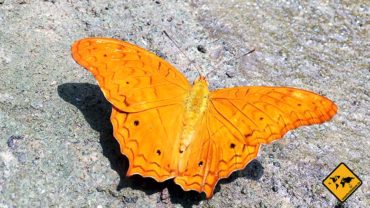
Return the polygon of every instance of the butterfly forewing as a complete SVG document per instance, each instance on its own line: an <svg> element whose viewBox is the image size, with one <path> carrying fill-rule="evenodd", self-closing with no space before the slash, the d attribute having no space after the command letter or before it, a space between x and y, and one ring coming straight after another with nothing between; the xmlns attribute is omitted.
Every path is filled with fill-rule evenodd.
<svg viewBox="0 0 370 208"><path fill-rule="evenodd" d="M155 55L139 47L126 42L107 38L87 38L75 42L72 47L72 54L74 59L80 64L93 73L99 84L105 96L117 109L127 112L134 112L166 105L182 103L184 98L190 87L186 78L172 66L167 62Z"/></svg>
<svg viewBox="0 0 370 208"><path fill-rule="evenodd" d="M262 143L268 143L283 136L286 132L299 126L322 123L330 119L336 114L337 108L333 102L323 96L307 91L299 89L286 87L237 87L235 88L223 89L212 92L211 99L212 106L230 123L251 143L257 142Z"/></svg>

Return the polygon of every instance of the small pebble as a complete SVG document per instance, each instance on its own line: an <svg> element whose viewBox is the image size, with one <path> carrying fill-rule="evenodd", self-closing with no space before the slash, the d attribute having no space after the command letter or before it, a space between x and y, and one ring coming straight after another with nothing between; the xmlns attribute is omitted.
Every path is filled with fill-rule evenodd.
<svg viewBox="0 0 370 208"><path fill-rule="evenodd" d="M20 153L17 157L18 161L23 164L26 163L27 159L27 157L25 153Z"/></svg>
<svg viewBox="0 0 370 208"><path fill-rule="evenodd" d="M273 165L277 167L280 167L280 163L278 162L273 162Z"/></svg>
<svg viewBox="0 0 370 208"><path fill-rule="evenodd" d="M278 187L277 186L273 186L272 189L275 193L276 192L278 191Z"/></svg>
<svg viewBox="0 0 370 208"><path fill-rule="evenodd" d="M169 192L167 188L163 189L160 195L161 202L165 204L169 204L170 203L170 199Z"/></svg>
<svg viewBox="0 0 370 208"><path fill-rule="evenodd" d="M206 53L208 51L203 47L205 46L199 45L198 44L197 49L198 51L202 53Z"/></svg>
<svg viewBox="0 0 370 208"><path fill-rule="evenodd" d="M168 18L167 19L168 22L172 22L173 18L172 16Z"/></svg>
<svg viewBox="0 0 370 208"><path fill-rule="evenodd" d="M128 197L124 196L123 199L124 202L127 203L136 203L138 199L138 197L136 196L132 197Z"/></svg>
<svg viewBox="0 0 370 208"><path fill-rule="evenodd" d="M17 147L17 145L20 141L21 140L25 139L24 138L24 136L16 135L18 136L13 135L9 137L7 141L7 144L9 148L13 149Z"/></svg>

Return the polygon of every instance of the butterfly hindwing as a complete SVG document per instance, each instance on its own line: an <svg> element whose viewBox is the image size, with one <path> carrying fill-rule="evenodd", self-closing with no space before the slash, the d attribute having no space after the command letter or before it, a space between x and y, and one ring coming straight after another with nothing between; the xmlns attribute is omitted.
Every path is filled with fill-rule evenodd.
<svg viewBox="0 0 370 208"><path fill-rule="evenodd" d="M186 158L187 164L182 170L184 170L175 178L175 182L181 186L185 190L195 190L199 192L205 192L207 198L212 197L215 186L220 179L228 177L233 171L244 168L243 167L251 160L256 157L259 148L259 144L246 144L243 137L239 135L234 127L224 120L224 118L218 114L211 105L205 115L200 128L201 130L197 135L197 136L189 147L189 151Z"/></svg>
<svg viewBox="0 0 370 208"><path fill-rule="evenodd" d="M138 174L145 177L151 177L159 181L163 181L174 177L177 173L177 159L176 159L178 151L174 151L174 146L178 145L178 140L174 139L179 137L179 132L181 132L181 121L184 109L183 105L169 105L155 108L133 113L128 113L122 112L114 107L112 110L111 121L113 125L114 133L113 133L120 145L121 152L129 158L129 168L126 175L131 175Z"/></svg>

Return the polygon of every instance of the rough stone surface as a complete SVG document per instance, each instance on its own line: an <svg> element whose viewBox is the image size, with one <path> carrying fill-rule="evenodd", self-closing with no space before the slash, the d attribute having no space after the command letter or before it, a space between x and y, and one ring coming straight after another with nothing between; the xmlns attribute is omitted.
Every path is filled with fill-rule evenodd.
<svg viewBox="0 0 370 208"><path fill-rule="evenodd" d="M287 1L202 0L184 1L110 1L46 0L42 1L20 0L0 0L0 207L165 207L335 207L370 207L369 169L370 147L369 139L370 113L369 20L370 14L368 1ZM73 41L84 37L95 36L113 37L130 41L156 53L175 65L192 81L199 73L162 32L164 29L204 74L213 70L208 76L211 89L241 85L251 85L292 86L314 91L325 95L336 102L340 110L332 121L318 126L304 127L287 134L283 139L262 148L254 166L258 172L251 174L249 170L234 173L230 178L220 182L212 199L208 200L195 192L184 192L171 181L160 183L137 176L125 178L128 160L119 153L118 145L112 136L112 129L109 121L110 107L100 92L92 76L73 61L70 54L70 47ZM340 204L323 186L321 182L340 162L344 162L362 179L363 184L344 204ZM257 51L246 56L241 56L253 48ZM165 189L166 200L162 200Z"/></svg>

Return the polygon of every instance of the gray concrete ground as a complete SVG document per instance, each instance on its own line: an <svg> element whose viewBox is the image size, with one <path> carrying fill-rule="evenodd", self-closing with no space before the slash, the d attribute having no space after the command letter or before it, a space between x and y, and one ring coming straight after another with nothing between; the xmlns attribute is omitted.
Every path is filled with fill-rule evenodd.
<svg viewBox="0 0 370 208"><path fill-rule="evenodd" d="M182 207L370 207L369 172L370 79L369 56L369 1L245 1L239 0L229 1L195 0L191 1L157 0L136 1L18 0L0 0L0 207ZM201 67L204 73L214 70L208 77L211 89L241 85L295 86L320 93L335 101L340 110L333 120L322 125L304 127L287 134L283 139L262 148L256 161L244 170L219 183L212 199L208 200L194 192L184 192L171 181L159 184L150 179L124 176L128 161L119 152L118 146L112 135L109 119L110 107L100 92L92 75L75 63L71 58L70 49L72 42L83 37L98 36L112 37L127 40L157 53L175 65L192 81L198 74L169 39L161 33L165 29L179 44L184 52ZM362 180L363 184L345 203L340 204L320 182L341 162L345 162ZM244 57L239 57L254 47L256 52ZM199 52L198 46L205 48L205 53Z"/></svg>

